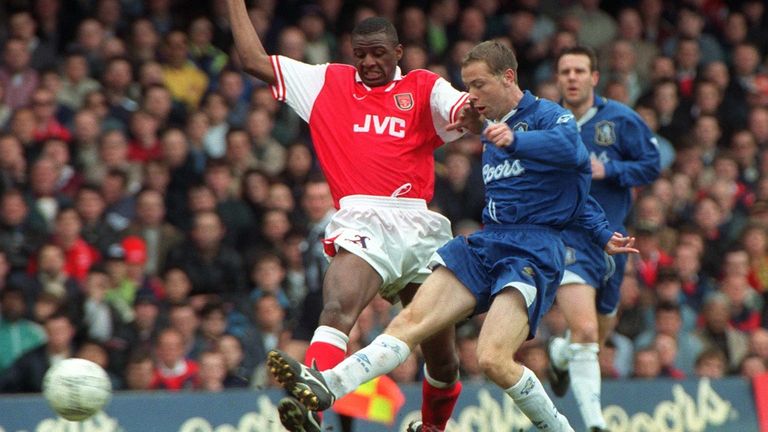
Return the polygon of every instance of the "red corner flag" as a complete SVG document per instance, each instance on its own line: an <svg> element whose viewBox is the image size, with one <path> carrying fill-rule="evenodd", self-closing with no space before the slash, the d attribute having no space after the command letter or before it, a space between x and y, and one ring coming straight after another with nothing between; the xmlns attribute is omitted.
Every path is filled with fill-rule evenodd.
<svg viewBox="0 0 768 432"><path fill-rule="evenodd" d="M387 376L381 376L359 386L355 391L336 401L333 408L337 413L374 422L391 424L395 421L397 413L404 403L405 398L396 383Z"/></svg>

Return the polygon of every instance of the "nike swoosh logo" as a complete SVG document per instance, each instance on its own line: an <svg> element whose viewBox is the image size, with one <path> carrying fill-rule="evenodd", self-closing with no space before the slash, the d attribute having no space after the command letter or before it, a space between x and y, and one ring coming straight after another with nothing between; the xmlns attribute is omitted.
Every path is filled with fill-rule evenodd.
<svg viewBox="0 0 768 432"><path fill-rule="evenodd" d="M353 93L353 97L357 100L360 101L366 98L367 96L368 95L358 96L358 95Z"/></svg>

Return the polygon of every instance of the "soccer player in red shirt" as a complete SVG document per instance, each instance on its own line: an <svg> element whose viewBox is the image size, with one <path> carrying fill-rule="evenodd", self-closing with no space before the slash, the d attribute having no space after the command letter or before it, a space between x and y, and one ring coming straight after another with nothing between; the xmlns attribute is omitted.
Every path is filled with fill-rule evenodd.
<svg viewBox="0 0 768 432"><path fill-rule="evenodd" d="M323 310L304 362L322 371L342 362L346 354L348 335L363 308L379 293L390 301L400 300L407 304L428 274L427 264L433 252L452 238L449 220L426 208L434 189L434 149L461 136L460 132L446 130L446 126L457 121L463 126L479 132L480 124L477 113L466 106L467 94L453 89L449 83L432 72L418 69L403 76L397 64L403 52L394 26L385 19L374 17L362 21L353 29L352 40L355 66L339 64L311 65L282 56L271 56L266 53L249 19L243 0L229 0L230 19L237 48L244 70L270 85L275 98L286 103L308 122L315 150L330 187L338 211L326 230L326 252L332 258L323 283ZM444 430L460 391L453 328L449 328L421 345L426 361L422 412L423 430ZM317 413L306 413L297 401L286 397L278 406L282 423L290 430L320 431Z"/></svg>

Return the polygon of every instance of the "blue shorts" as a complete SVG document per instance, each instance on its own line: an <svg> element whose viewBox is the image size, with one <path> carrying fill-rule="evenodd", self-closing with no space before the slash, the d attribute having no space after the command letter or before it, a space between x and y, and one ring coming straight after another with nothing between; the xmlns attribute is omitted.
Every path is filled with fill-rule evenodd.
<svg viewBox="0 0 768 432"><path fill-rule="evenodd" d="M533 338L541 318L550 308L555 298L556 290L562 278L562 271L564 263L564 250L559 231L545 227L534 225L497 226L492 224L467 237L457 237L438 249L439 260L469 289L476 299L477 304L473 314L481 314L489 309L494 296L509 286L513 286L523 294L527 304L529 324L529 339Z"/></svg>
<svg viewBox="0 0 768 432"><path fill-rule="evenodd" d="M596 288L596 305L598 313L605 315L613 314L617 309L620 298L620 286L623 280L624 270L627 260L627 254L610 256L595 245L587 234L569 231L562 236L566 245L565 272L561 285L576 283L585 284Z"/></svg>

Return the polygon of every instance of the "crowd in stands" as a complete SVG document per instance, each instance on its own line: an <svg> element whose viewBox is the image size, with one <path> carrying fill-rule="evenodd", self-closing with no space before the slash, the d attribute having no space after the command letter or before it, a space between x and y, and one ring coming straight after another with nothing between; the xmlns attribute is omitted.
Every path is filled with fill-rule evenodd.
<svg viewBox="0 0 768 432"><path fill-rule="evenodd" d="M326 264L320 239L334 204L318 166L305 123L289 109L274 100L271 89L239 69L224 1L126 0L6 0L0 10L0 393L39 392L44 371L54 362L72 355L90 359L108 369L117 390L261 388L271 385L263 364L267 350L277 347L302 358L321 307L321 280ZM519 59L519 82L539 96L560 100L553 79L553 61L560 50L580 43L600 53L600 93L636 108L657 135L662 156L662 177L638 193L629 226L640 251L627 265L616 329L600 353L601 371L606 378L754 377L768 368L768 13L762 0L645 0L606 2L594 0L406 0L341 1L249 0L249 15L268 51L312 63L352 62L350 31L356 21L377 14L395 22L404 48L401 70L431 69L461 89L460 60L478 42L493 38L513 46ZM484 201L478 136L467 136L437 150L436 192L431 207L450 218L456 235L478 230ZM525 345L520 359L545 380L546 339L565 330L565 321L555 305L535 339ZM350 339L350 352L371 341L393 317L390 304L380 298L364 311ZM457 340L464 380L482 380L475 355L480 318L460 326ZM401 383L421 379L418 352L392 375Z"/></svg>

